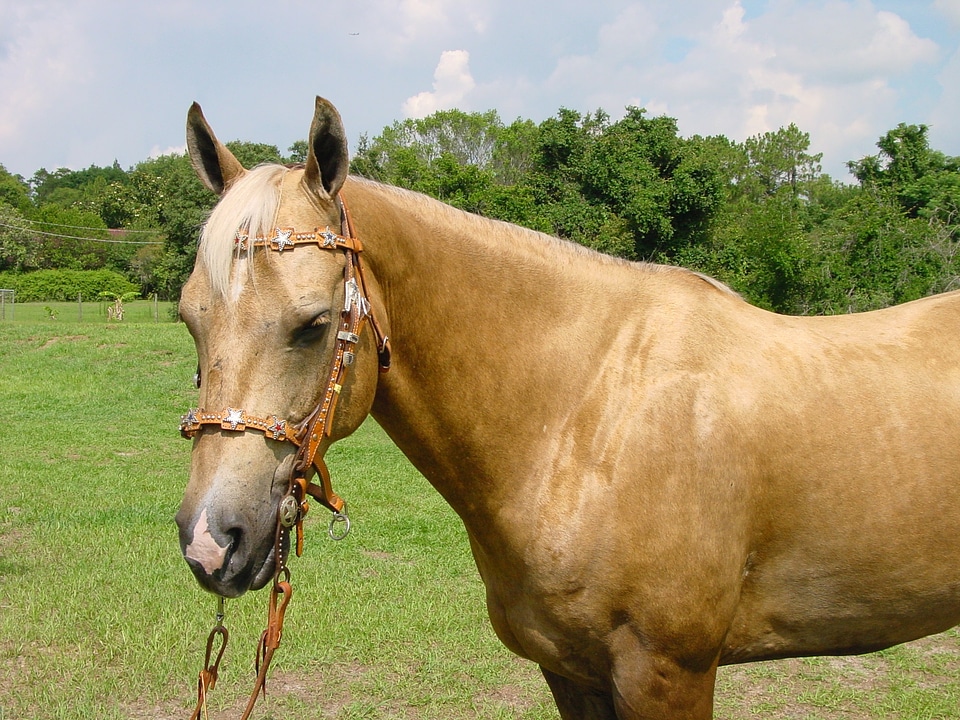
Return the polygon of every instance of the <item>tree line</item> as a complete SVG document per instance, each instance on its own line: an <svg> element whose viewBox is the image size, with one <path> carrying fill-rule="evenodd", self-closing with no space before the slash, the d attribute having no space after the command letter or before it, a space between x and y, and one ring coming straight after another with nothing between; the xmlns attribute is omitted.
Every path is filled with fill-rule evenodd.
<svg viewBox="0 0 960 720"><path fill-rule="evenodd" d="M530 227L628 259L678 264L718 277L757 305L790 314L839 313L879 308L959 286L960 160L930 148L927 126L900 124L877 140L877 154L847 162L855 183L837 182L821 171L822 156L811 152L809 135L793 125L736 143L722 136L680 137L675 119L632 107L616 122L602 110L585 115L565 108L541 123L521 119L506 125L495 112L440 111L428 117L394 122L375 137L362 136L350 167L355 174L425 193L468 211ZM199 229L216 198L201 186L184 154L148 159L125 171L119 166L37 172L28 180L0 169L0 270L5 278L44 269L112 270L136 284L144 293L175 300L193 264ZM227 145L247 167L263 162L297 163L305 158L306 143L299 140L282 153L273 145L233 141Z"/></svg>

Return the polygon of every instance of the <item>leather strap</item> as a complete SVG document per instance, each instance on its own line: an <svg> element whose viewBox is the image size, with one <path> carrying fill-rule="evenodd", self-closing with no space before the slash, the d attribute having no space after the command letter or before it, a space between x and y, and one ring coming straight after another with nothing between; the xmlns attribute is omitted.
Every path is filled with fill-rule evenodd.
<svg viewBox="0 0 960 720"><path fill-rule="evenodd" d="M255 684L240 720L248 720L261 694L266 695L266 678L268 670L276 650L279 646L282 636L282 627L287 606L292 596L292 587L289 580L278 580L271 590L268 613L268 624L261 636L255 661L255 669L257 673Z"/></svg>

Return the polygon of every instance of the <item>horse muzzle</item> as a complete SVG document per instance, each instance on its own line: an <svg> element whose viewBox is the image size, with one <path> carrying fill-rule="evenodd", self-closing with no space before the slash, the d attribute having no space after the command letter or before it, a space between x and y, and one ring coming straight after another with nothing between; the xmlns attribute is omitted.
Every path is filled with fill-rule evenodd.
<svg viewBox="0 0 960 720"><path fill-rule="evenodd" d="M181 550L186 561L197 580L204 589L224 597L238 597L247 591L262 588L272 579L277 564L278 508L292 472L294 457L289 453L285 459L272 452L264 453L261 439L258 444L252 437L221 437L211 434L198 439L194 457L193 477L176 516ZM286 555L290 538L284 536L279 539L281 552ZM208 467L215 468L209 476L202 470Z"/></svg>
<svg viewBox="0 0 960 720"><path fill-rule="evenodd" d="M273 578L276 564L274 537L269 537L267 541L256 541L242 524L212 520L208 509L204 508L197 516L187 513L177 515L181 548L184 558L200 585L210 592L225 597L238 597L247 591L260 589ZM284 538L283 551L288 551L289 540Z"/></svg>

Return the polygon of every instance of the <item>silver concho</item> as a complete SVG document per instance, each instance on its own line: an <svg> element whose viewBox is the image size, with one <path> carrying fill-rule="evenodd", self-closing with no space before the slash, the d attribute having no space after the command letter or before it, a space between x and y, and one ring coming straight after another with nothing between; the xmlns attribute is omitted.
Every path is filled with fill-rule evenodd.
<svg viewBox="0 0 960 720"><path fill-rule="evenodd" d="M229 429L233 430L237 430L239 425L244 425L245 423L243 416L243 410L241 409L227 408L227 414L222 423L223 427L229 426Z"/></svg>
<svg viewBox="0 0 960 720"><path fill-rule="evenodd" d="M279 521L283 527L288 528L292 527L297 523L300 513L300 507L296 498L292 495L287 495L282 500L279 507L278 512Z"/></svg>
<svg viewBox="0 0 960 720"><path fill-rule="evenodd" d="M336 247L339 236L328 227L318 234L322 239L322 247L327 248L332 248Z"/></svg>
<svg viewBox="0 0 960 720"><path fill-rule="evenodd" d="M286 421L280 419L273 415L273 423L266 428L271 433L274 440L278 440L286 434Z"/></svg>
<svg viewBox="0 0 960 720"><path fill-rule="evenodd" d="M293 247L296 243L291 237L293 230L282 230L279 228L275 228L276 236L273 240L277 247L277 250L281 252L287 247Z"/></svg>

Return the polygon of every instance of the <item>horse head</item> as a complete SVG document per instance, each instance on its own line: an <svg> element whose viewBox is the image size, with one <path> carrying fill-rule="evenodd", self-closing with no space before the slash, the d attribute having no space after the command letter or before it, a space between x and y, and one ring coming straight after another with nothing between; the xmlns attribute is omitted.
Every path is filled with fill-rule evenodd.
<svg viewBox="0 0 960 720"><path fill-rule="evenodd" d="M187 142L190 159L202 183L221 197L204 226L193 271L182 292L179 311L195 341L198 358L199 407L185 415L180 431L194 440L189 481L176 519L184 556L202 587L229 598L263 586L270 580L289 539L278 545L278 508L298 476L310 477L312 466L321 467L323 454L332 442L353 432L368 414L376 390L378 371L376 344L371 332L360 332L371 311L365 287L373 280L362 276L359 241L354 238L339 193L349 170L346 140L339 114L329 102L318 97L304 166L265 165L248 171L216 137L195 103L187 115Z"/></svg>

